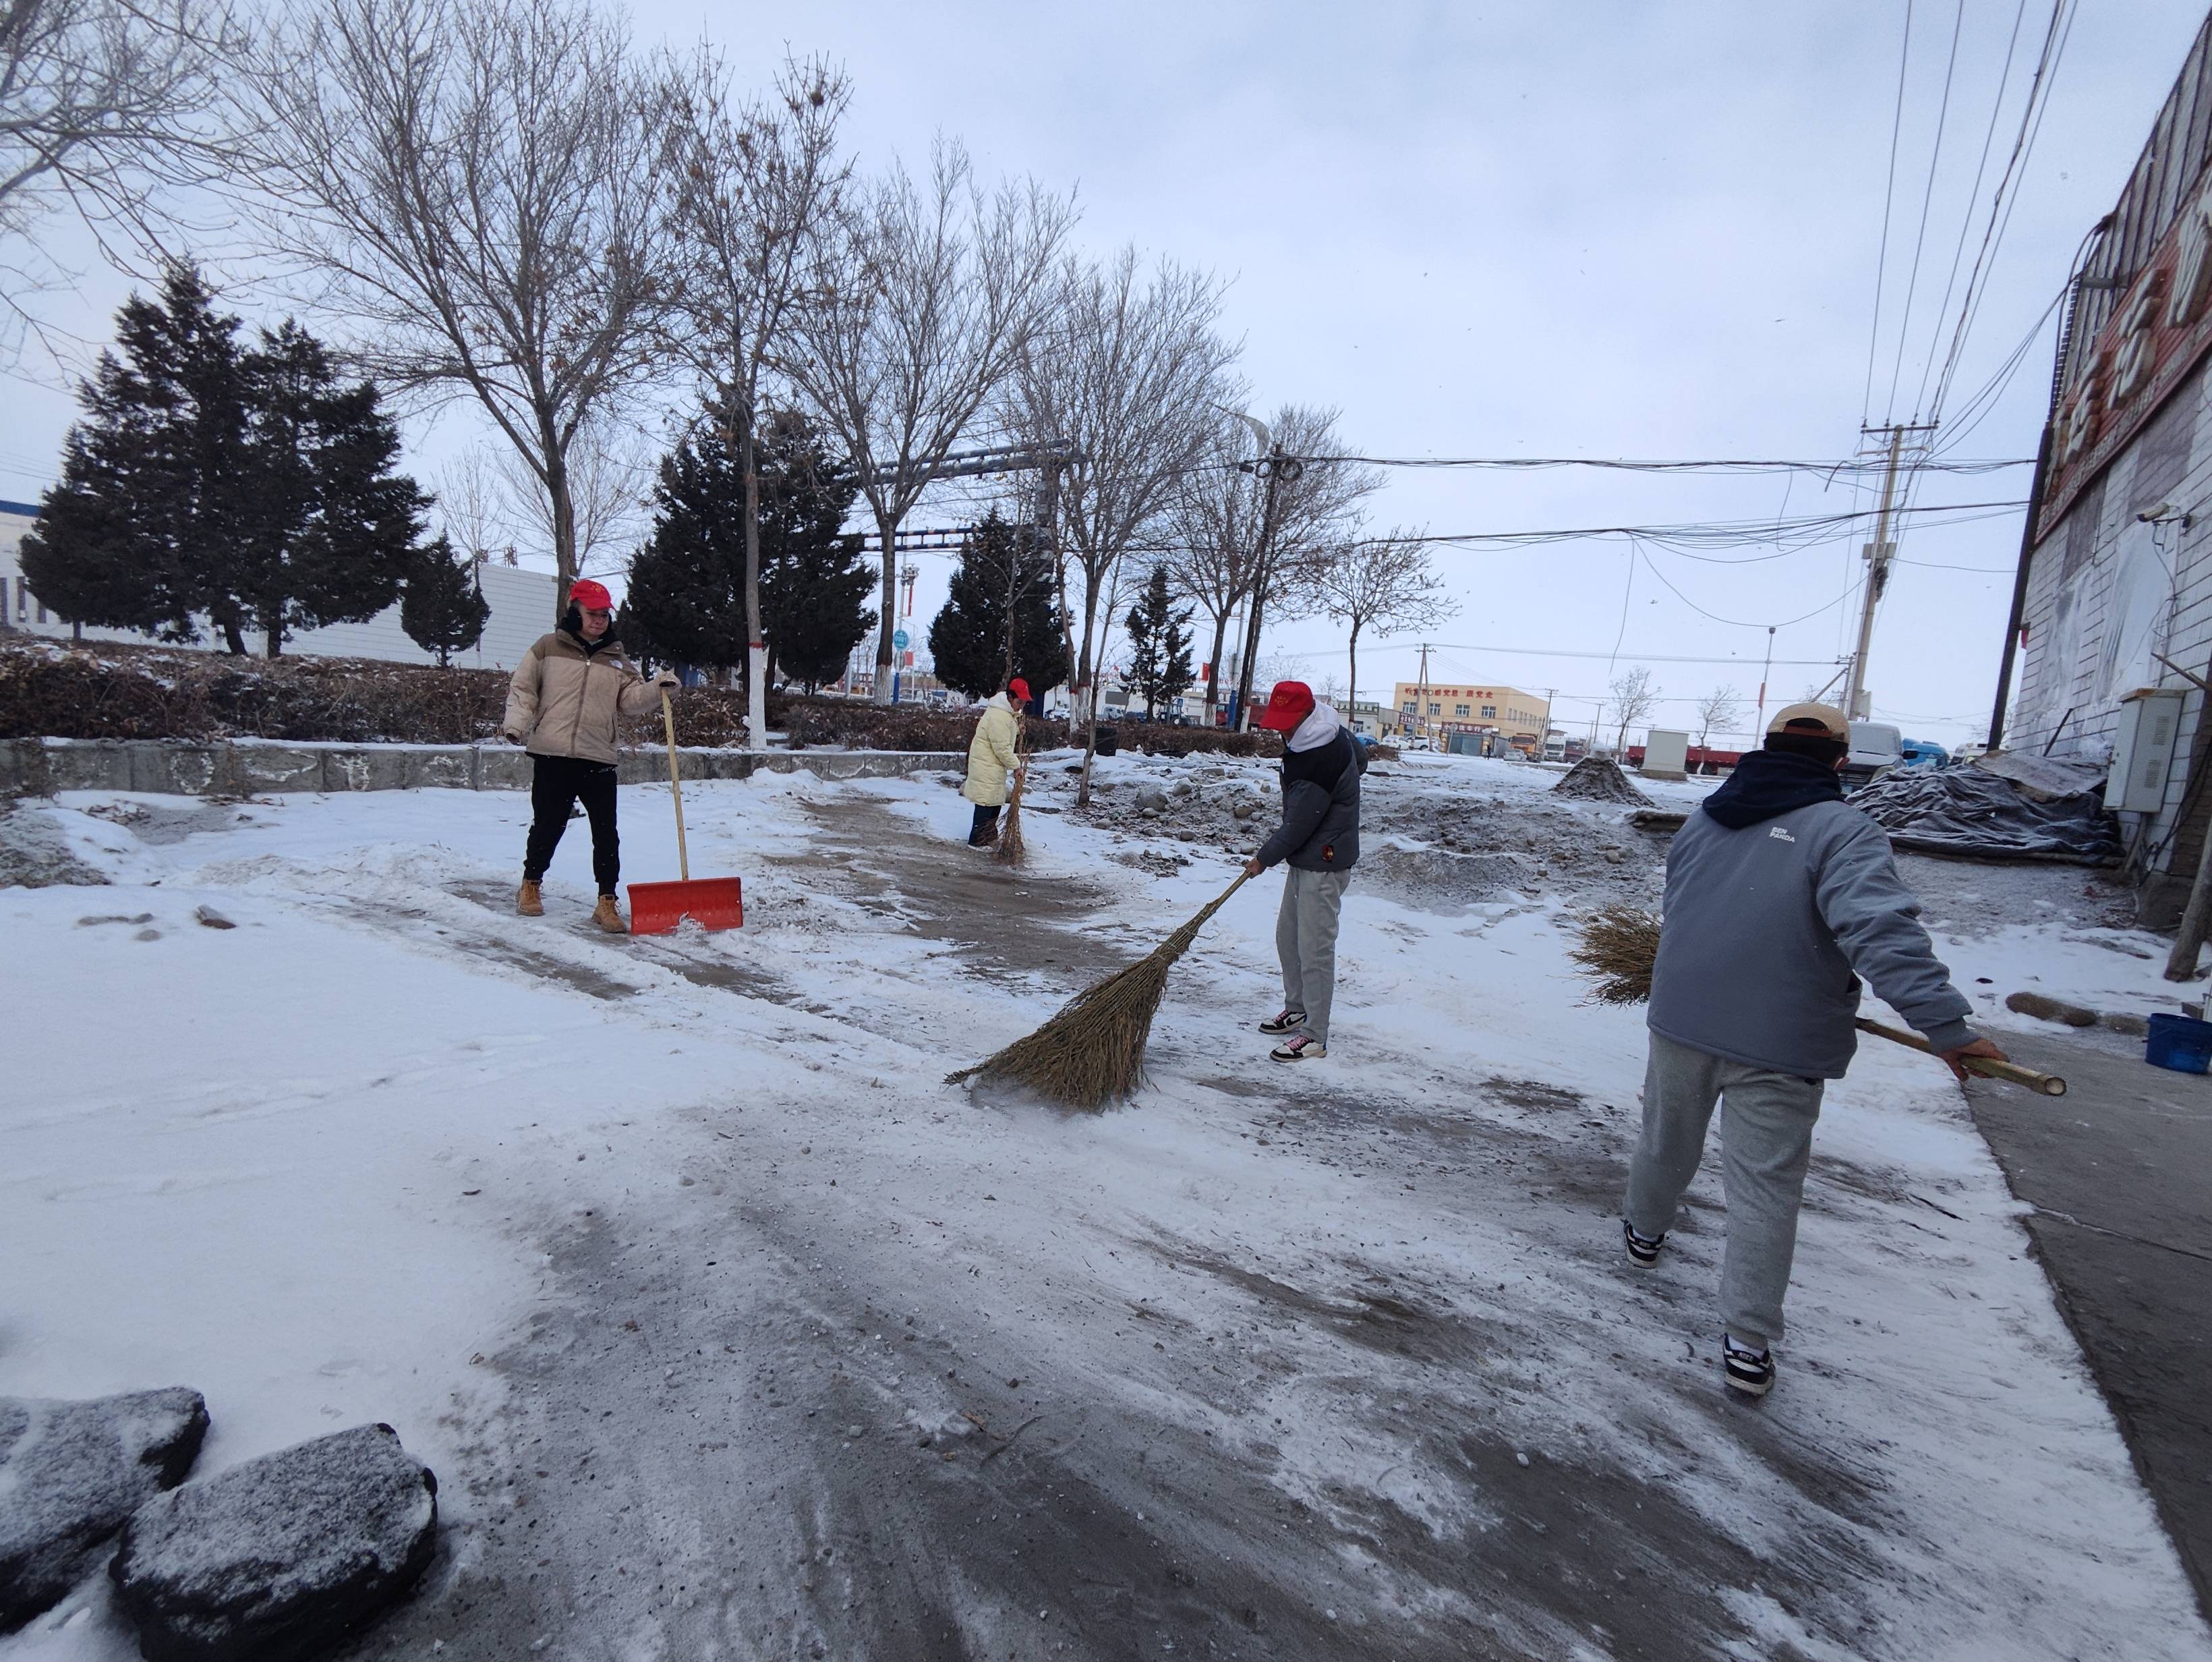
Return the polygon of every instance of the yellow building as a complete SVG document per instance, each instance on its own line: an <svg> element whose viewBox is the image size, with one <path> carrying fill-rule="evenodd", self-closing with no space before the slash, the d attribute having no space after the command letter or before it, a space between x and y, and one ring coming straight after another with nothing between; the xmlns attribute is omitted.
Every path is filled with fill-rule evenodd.
<svg viewBox="0 0 2212 1662"><path fill-rule="evenodd" d="M1457 734L1496 734L1517 750L1535 751L1541 748L1549 724L1549 702L1541 697L1505 685L1447 685L1434 681L1428 683L1396 683L1391 701L1395 730L1430 738L1441 749Z"/></svg>

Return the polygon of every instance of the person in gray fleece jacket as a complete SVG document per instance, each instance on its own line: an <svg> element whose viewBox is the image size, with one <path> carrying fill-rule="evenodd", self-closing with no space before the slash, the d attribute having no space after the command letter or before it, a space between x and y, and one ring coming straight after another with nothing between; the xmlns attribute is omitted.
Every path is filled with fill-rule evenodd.
<svg viewBox="0 0 2212 1662"><path fill-rule="evenodd" d="M1919 1032L1963 1080L1960 1056L2002 1056L1967 1025L1971 1008L1936 957L1881 827L1844 801L1836 771L1848 753L1849 721L1833 707L1799 703L1777 714L1764 743L1678 831L1668 859L1662 922L1649 1008L1650 1044L1641 1136L1632 1163L1622 1232L1631 1263L1650 1269L1700 1159L1716 1101L1722 1105L1727 1232L1721 1290L1725 1383L1752 1397L1771 1389L1807 1166L1825 1081L1844 1076L1855 1050L1861 978Z"/></svg>

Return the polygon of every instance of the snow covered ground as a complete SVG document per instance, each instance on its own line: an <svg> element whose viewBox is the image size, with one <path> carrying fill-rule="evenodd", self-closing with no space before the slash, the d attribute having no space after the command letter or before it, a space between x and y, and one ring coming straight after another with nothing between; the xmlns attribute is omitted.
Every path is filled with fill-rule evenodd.
<svg viewBox="0 0 2212 1662"><path fill-rule="evenodd" d="M446 1547L422 1592L358 1650L361 1656L594 1659L957 1656L2212 1658L2212 1643L1956 1088L1923 1056L1866 1049L1822 1118L1778 1391L1759 1407L1726 1397L1714 1354L1720 1195L1708 1174L1658 1274L1624 1267L1614 1220L1643 1060L1639 1013L1587 1007L1565 957L1568 904L1656 892L1660 842L1626 828L1623 808L1540 797L1555 774L1462 758L1408 758L1369 782L1374 881L1351 886L1330 1060L1281 1068L1250 1026L1273 1009L1273 877L1237 896L1176 972L1154 1036L1151 1087L1122 1111L1079 1117L940 1082L1148 946L1225 886L1268 816L1233 821L1224 802L1267 785L1260 763L1104 761L1100 811L1078 816L1066 775L1041 761L1019 874L958 846L969 811L945 778L830 785L795 775L686 788L693 873L744 877L748 922L736 934L611 941L586 929L588 837L572 827L538 921L510 913L526 801L453 791L204 803L88 794L17 811L16 844L64 848L110 885L1 889L0 1393L80 1396L179 1383L204 1391L215 1420L202 1474L325 1430L380 1419L441 1473ZM2022 984L2106 1008L2167 1008L2145 939L2104 925L2078 872L1928 868L1954 976L1990 1005ZM0 1647L0 1662L131 1655L101 1579ZM629 877L675 874L665 789L631 788L622 803ZM1520 815L1545 826L1519 892L1452 825L1498 838ZM1186 783L1197 820L1135 807L1143 786Z"/></svg>

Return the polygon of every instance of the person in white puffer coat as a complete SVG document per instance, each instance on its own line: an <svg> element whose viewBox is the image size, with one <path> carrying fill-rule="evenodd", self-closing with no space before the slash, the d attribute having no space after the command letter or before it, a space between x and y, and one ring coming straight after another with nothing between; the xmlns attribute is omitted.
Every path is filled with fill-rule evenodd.
<svg viewBox="0 0 2212 1662"><path fill-rule="evenodd" d="M1020 716L1018 706L1027 702L1030 694L1025 680L1018 677L986 703L970 743L966 778L960 794L975 807L968 844L972 847L990 847L997 842L999 814L1009 798L1011 779L1022 772L1019 752Z"/></svg>

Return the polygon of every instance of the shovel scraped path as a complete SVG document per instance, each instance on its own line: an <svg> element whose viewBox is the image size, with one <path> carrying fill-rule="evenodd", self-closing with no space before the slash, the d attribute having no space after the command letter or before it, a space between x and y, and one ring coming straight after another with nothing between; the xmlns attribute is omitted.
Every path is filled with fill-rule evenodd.
<svg viewBox="0 0 2212 1662"><path fill-rule="evenodd" d="M1781 1389L1754 1408L1721 1391L1710 1316L1722 1217L1708 1178L1656 1275L1625 1267L1613 1221L1642 1061L1635 1014L1577 1007L1557 910L1531 896L1424 910L1405 889L1347 900L1332 1059L1278 1068L1250 1026L1272 1009L1273 884L1239 894L1174 974L1155 1033L1149 1089L1118 1112L1073 1117L940 1080L1042 1022L1075 989L1143 952L1227 883L1226 855L1067 813L1067 784L1039 767L1022 873L959 847L967 810L944 782L747 782L686 790L693 868L745 877L745 929L619 941L588 931L583 850L563 845L540 921L511 916L514 822L465 793L244 806L177 840L142 837L116 798L33 810L112 886L6 891L0 909L43 968L9 970L31 1095L1 1111L0 1257L30 1267L0 1327L0 1391L64 1395L180 1382L205 1391L216 1423L203 1472L334 1425L385 1419L441 1473L444 1542L424 1587L355 1650L360 1657L555 1658L2212 1658L2212 1643L1959 1094L1920 1058L1870 1053L1831 1099L1813 1176ZM97 1585L0 1654L120 1659L129 1644ZM640 875L674 866L650 788L624 791L625 859ZM129 1053L100 1043L100 1000L135 1013ZM198 988L189 1020L161 1006L179 977Z"/></svg>

